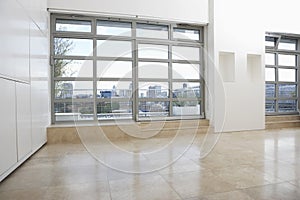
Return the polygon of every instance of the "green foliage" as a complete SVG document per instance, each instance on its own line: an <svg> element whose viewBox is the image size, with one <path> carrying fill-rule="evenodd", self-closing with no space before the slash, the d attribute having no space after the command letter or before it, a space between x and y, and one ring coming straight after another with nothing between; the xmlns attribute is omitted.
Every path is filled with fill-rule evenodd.
<svg viewBox="0 0 300 200"><path fill-rule="evenodd" d="M93 113L93 107L89 107L88 106L84 107L81 107L79 111L81 114L89 114Z"/></svg>
<svg viewBox="0 0 300 200"><path fill-rule="evenodd" d="M112 113L113 110L119 110L120 108L120 106L118 102L100 102L99 104L98 102L97 109L97 113Z"/></svg>

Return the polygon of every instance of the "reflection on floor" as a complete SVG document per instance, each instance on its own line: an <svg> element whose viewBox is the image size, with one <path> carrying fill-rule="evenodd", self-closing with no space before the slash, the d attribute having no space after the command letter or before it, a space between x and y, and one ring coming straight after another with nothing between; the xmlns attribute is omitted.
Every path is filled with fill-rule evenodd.
<svg viewBox="0 0 300 200"><path fill-rule="evenodd" d="M173 164L162 166L162 169L140 174L131 174L117 171L128 168L123 156L114 153L110 155L110 146L104 147L106 159L112 156L118 161L115 165L119 169L111 169L93 158L82 144L54 144L45 146L22 166L0 184L0 199L6 200L13 199L40 199L54 200L65 199L118 199L122 200L131 199L139 199L143 200L152 199L186 199L190 200L205 199L300 199L300 128L291 129L273 129L275 130L223 133L213 151L204 159L199 159L199 148L203 143L205 134L198 134L190 148ZM164 143L171 143L168 138L155 139L123 140L115 141L114 145L129 152L133 152L138 155L136 162L130 163L133 170L146 163L159 163L165 159L173 160L172 153L162 153L160 157L150 158L147 153L158 147L164 147ZM179 141L168 150L175 151L182 148Z"/></svg>

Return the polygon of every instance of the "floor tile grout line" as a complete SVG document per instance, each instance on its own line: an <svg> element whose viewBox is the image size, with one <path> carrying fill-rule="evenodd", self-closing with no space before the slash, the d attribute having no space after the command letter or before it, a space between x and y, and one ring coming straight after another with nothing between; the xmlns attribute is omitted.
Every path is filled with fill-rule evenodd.
<svg viewBox="0 0 300 200"><path fill-rule="evenodd" d="M164 176L159 173L158 172L159 175L171 189L179 196L181 200L185 200L184 199L175 189L164 177Z"/></svg>

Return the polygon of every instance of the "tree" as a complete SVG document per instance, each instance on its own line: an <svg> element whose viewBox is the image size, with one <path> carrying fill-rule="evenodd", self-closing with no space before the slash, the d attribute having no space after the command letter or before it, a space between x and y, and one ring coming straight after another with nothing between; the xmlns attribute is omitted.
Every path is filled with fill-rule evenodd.
<svg viewBox="0 0 300 200"><path fill-rule="evenodd" d="M54 55L60 56L64 56L65 55L73 49L73 42L68 39L62 38L54 38ZM73 60L55 59L54 62L54 77L57 77L62 76L65 74L66 70L64 67L69 64Z"/></svg>
<svg viewBox="0 0 300 200"><path fill-rule="evenodd" d="M68 39L64 38L54 38L54 55L59 56L63 56L65 55L72 50L73 46L73 42ZM58 59L54 59L54 77L60 77L66 74L67 68L64 67L69 64L73 60ZM62 82L56 82L55 87L55 96L58 97L62 94L61 91L63 90L63 86Z"/></svg>

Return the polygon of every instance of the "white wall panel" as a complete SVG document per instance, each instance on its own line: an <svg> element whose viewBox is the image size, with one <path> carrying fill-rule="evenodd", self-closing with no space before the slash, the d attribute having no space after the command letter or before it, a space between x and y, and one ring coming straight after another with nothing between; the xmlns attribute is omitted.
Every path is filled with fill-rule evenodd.
<svg viewBox="0 0 300 200"><path fill-rule="evenodd" d="M2 25L0 28L1 35L0 40L1 49L0 47L0 58L1 62L0 66L0 75L5 76L29 82L29 19L25 12L22 8L16 1L12 0L5 0L0 2L0 22Z"/></svg>
<svg viewBox="0 0 300 200"><path fill-rule="evenodd" d="M48 7L56 9L66 9L86 11L99 12L115 14L119 14L135 16L143 16L151 18L161 18L167 20L173 20L193 22L200 23L208 23L208 0L194 0L190 1L174 0L151 0L153 1L145 0L132 0L128 1L124 0L123 1L117 0L103 1L105 0L87 0L83 1L63 0L48 0Z"/></svg>
<svg viewBox="0 0 300 200"><path fill-rule="evenodd" d="M31 29L30 51L31 57L30 61L31 71L31 97L32 129L32 140L33 150L39 147L46 142L46 128L49 124L50 119L49 102L49 75L48 42L48 38L44 36L44 35L34 23L31 23Z"/></svg>
<svg viewBox="0 0 300 200"><path fill-rule="evenodd" d="M47 23L48 25L48 14L46 8L47 0L0 0L0 23L4 25L0 29L1 34L0 41L0 57L1 61L0 65L0 90L2 95L0 107L0 118L1 122L0 129L0 181L15 169L46 142L46 127L50 124L49 103L49 92L48 85L49 76L48 53L49 53Z"/></svg>
<svg viewBox="0 0 300 200"><path fill-rule="evenodd" d="M15 100L16 102L15 95L15 82L6 80L0 78L1 103L0 104L0 119L1 123L0 128L0 175L10 168L13 165L17 162L16 131L16 109Z"/></svg>
<svg viewBox="0 0 300 200"><path fill-rule="evenodd" d="M252 54L263 57L264 53L264 40L265 32L263 22L264 14L264 10L261 6L262 2L258 0L249 1L221 0L214 0L210 10L213 14L211 17L210 30L214 30L208 35L209 39L209 45L213 45L211 53L215 65L210 66L216 68L214 84L214 101L215 105L214 114L216 120L214 125L217 131L236 131L247 130L264 129L265 119L264 98L265 100L264 91L265 85L263 73L261 73L254 78L249 76L249 72L248 66L247 55ZM220 79L220 73L222 76L222 60L218 60L220 52L231 52L235 54L235 68L229 70L235 70L234 78L230 82ZM263 60L256 62L256 66L252 66L258 71L263 72L264 70ZM255 9L255 15L252 14ZM214 71L210 67L209 70Z"/></svg>
<svg viewBox="0 0 300 200"><path fill-rule="evenodd" d="M17 0L22 6L25 10L27 14L31 19L39 28L46 36L47 34L48 27L47 18L48 14L47 9L47 1L43 0Z"/></svg>
<svg viewBox="0 0 300 200"><path fill-rule="evenodd" d="M30 153L32 149L31 138L31 116L30 95L30 85L21 83L16 83L16 90L17 120L17 140L18 160L20 160Z"/></svg>

